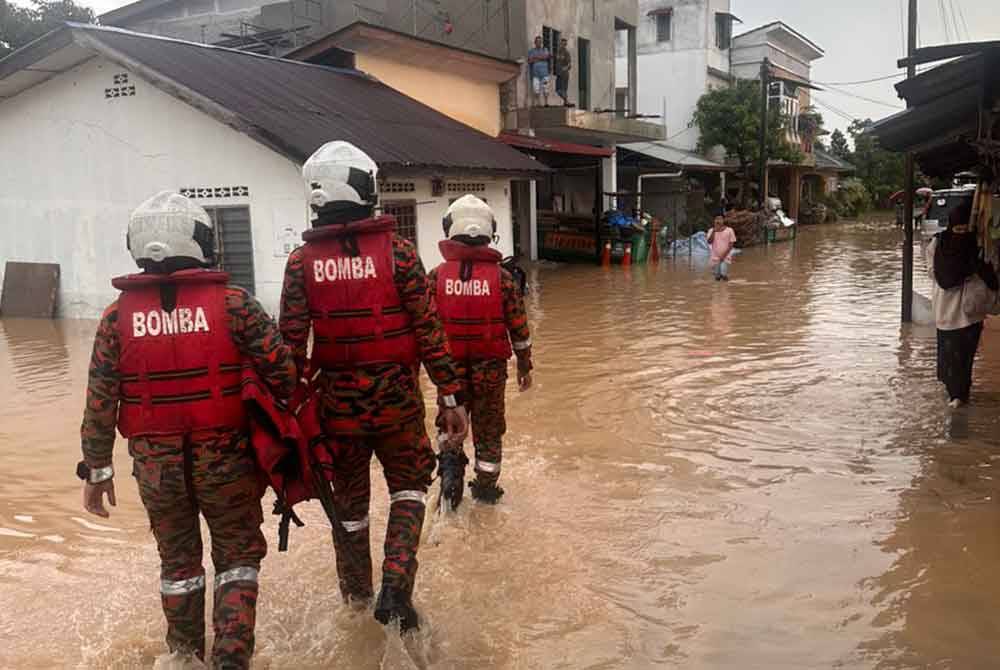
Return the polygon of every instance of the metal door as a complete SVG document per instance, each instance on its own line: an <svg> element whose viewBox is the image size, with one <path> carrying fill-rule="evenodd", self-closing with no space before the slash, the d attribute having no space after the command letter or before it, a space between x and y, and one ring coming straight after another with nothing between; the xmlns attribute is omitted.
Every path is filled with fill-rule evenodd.
<svg viewBox="0 0 1000 670"><path fill-rule="evenodd" d="M249 207L221 207L217 208L206 208L215 223L219 267L230 274L230 282L245 289L251 294L255 294L255 286L252 233Z"/></svg>

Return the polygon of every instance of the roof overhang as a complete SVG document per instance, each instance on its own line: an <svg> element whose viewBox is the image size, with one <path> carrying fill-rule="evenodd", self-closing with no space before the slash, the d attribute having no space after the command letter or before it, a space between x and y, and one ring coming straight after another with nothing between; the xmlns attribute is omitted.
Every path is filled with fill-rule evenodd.
<svg viewBox="0 0 1000 670"><path fill-rule="evenodd" d="M672 15L674 11L674 7L665 7L649 10L646 15L652 17L664 15L668 16Z"/></svg>
<svg viewBox="0 0 1000 670"><path fill-rule="evenodd" d="M808 60L815 60L825 56L825 50L817 44L783 22L777 21L753 29L734 37L734 42L740 41L747 42L753 33L762 33L769 42L773 38L787 46L791 46L799 51Z"/></svg>
<svg viewBox="0 0 1000 670"><path fill-rule="evenodd" d="M721 16L729 18L733 22L739 23L743 24L743 21L735 15L729 12L716 12L716 16Z"/></svg>
<svg viewBox="0 0 1000 670"><path fill-rule="evenodd" d="M495 58L478 53L362 22L357 22L286 54L284 58L310 62L321 60L325 54L334 49L395 60L408 65L446 71L482 81L504 83L520 74L520 66L517 62Z"/></svg>
<svg viewBox="0 0 1000 670"><path fill-rule="evenodd" d="M907 110L881 120L866 131L876 136L883 147L896 152L914 152L923 172L931 176L946 176L978 165L981 152L997 152L999 148L977 143L978 137L990 129L982 127L984 123L996 124L995 132L1000 131L1000 43L985 43L978 52L971 53L897 84L897 90L910 106Z"/></svg>
<svg viewBox="0 0 1000 670"><path fill-rule="evenodd" d="M709 160L697 154L672 147L663 142L638 142L622 144L617 148L653 159L657 161L682 168L687 172L725 172L732 171L736 168Z"/></svg>
<svg viewBox="0 0 1000 670"><path fill-rule="evenodd" d="M772 80L778 80L814 90L821 91L824 89L814 85L807 79L798 75L793 72L770 62L770 76Z"/></svg>
<svg viewBox="0 0 1000 670"><path fill-rule="evenodd" d="M499 140L511 146L523 149L580 156L588 156L604 158L609 158L614 155L614 149L603 147L550 140L513 133L502 133L498 136Z"/></svg>
<svg viewBox="0 0 1000 670"><path fill-rule="evenodd" d="M613 113L600 113L559 106L523 108L507 112L505 116L505 128L509 131L524 128L533 128L536 134L546 138L567 142L611 146L624 142L664 140L666 132L661 124L621 117Z"/></svg>
<svg viewBox="0 0 1000 670"><path fill-rule="evenodd" d="M55 76L71 69L96 55L91 48L78 44L71 29L67 26L52 31L0 60L0 99L12 97Z"/></svg>
<svg viewBox="0 0 1000 670"><path fill-rule="evenodd" d="M178 0L138 0L137 2L133 2L105 13L98 17L101 25L110 26L119 26L128 21L147 12L172 3Z"/></svg>

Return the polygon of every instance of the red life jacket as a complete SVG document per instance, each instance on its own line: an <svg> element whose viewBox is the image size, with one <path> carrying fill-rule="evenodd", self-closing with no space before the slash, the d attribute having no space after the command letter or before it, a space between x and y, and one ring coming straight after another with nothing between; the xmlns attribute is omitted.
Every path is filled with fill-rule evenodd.
<svg viewBox="0 0 1000 670"><path fill-rule="evenodd" d="M243 430L246 418L241 398L242 357L232 338L226 318L225 296L228 274L210 270L185 270L166 275L138 274L115 278L111 284L122 291L118 301L118 329L121 345L119 368L121 383L118 429L125 438L146 435L177 435L199 430L216 429ZM165 284L176 285L176 308L169 313L162 309L160 288Z"/></svg>
<svg viewBox="0 0 1000 670"><path fill-rule="evenodd" d="M381 216L366 220L311 229L302 234L306 243L303 247L307 297L314 334L312 361L314 368L336 369L381 363L396 363L413 367L419 360L417 341L410 317L403 305L394 281L394 260L392 237L397 222L390 216Z"/></svg>
<svg viewBox="0 0 1000 670"><path fill-rule="evenodd" d="M458 360L508 359L513 354L505 320L501 280L500 253L487 247L475 247L445 239L438 246L446 261L437 268L436 298L439 314L444 324L453 356Z"/></svg>

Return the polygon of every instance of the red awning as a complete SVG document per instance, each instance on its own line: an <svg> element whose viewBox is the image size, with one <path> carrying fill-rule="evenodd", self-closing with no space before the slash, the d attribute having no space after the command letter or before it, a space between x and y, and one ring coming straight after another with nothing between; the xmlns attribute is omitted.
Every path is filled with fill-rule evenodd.
<svg viewBox="0 0 1000 670"><path fill-rule="evenodd" d="M614 149L594 146L549 140L512 133L501 133L497 139L511 146L539 151L587 156L611 157L614 153Z"/></svg>

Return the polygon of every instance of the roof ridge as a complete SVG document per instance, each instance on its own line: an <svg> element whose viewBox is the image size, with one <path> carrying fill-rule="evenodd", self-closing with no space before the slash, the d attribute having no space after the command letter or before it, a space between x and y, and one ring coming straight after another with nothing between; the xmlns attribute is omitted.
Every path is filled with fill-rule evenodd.
<svg viewBox="0 0 1000 670"><path fill-rule="evenodd" d="M173 37L138 32L114 26L106 26L95 24L72 22L68 21L64 23L72 30L83 30L91 32L120 34L144 39L157 40L206 49L224 51L246 56L325 70L377 81L377 79L362 71L356 69L340 68L251 52L234 48L200 43Z"/></svg>

